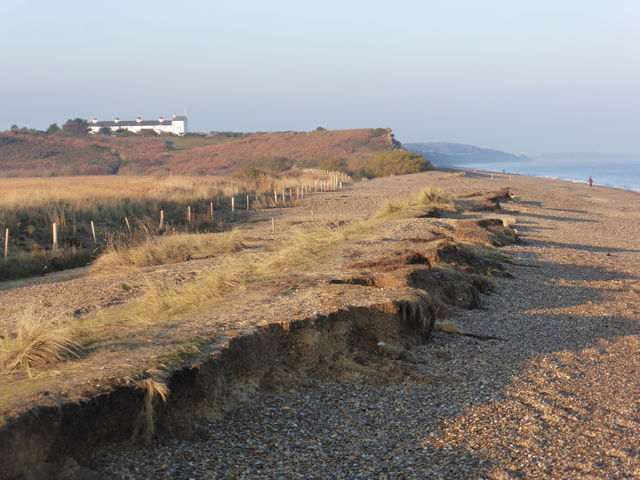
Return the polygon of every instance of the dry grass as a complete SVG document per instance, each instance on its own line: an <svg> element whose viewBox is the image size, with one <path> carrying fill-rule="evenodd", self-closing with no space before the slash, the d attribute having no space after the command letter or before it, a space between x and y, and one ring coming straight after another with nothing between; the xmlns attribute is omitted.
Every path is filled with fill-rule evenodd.
<svg viewBox="0 0 640 480"><path fill-rule="evenodd" d="M251 255L251 262L241 259L242 255L223 259L217 266L201 273L195 280L177 285L166 282L148 283L142 296L123 306L103 311L76 322L75 330L69 330L62 321L53 328L39 329L50 334L45 342L19 340L33 334L15 332L9 337L13 343L3 340L2 347L3 357L1 374L22 371L30 374L30 369L63 361L81 349L80 345L88 345L99 349L103 339L116 338L128 327L179 321L186 316L201 313L215 305L220 298L231 293L240 293L254 284L307 269L311 263L317 262L348 240L371 234L371 230L389 220L383 215L349 225L341 230L321 229L295 232L263 256ZM224 234L210 235L173 235L151 239L133 248L116 249L96 263L96 268L115 269L132 265L151 265L183 260L195 254L218 253L242 249L242 241L237 231ZM402 209L391 212L414 212L416 204L407 202ZM36 345L41 354L28 354L31 349L27 344Z"/></svg>
<svg viewBox="0 0 640 480"><path fill-rule="evenodd" d="M31 378L33 372L64 360L77 354L80 350L81 346L77 339L77 333L72 327L68 319L50 319L42 311L37 311L35 307L31 306L14 315L13 321L15 325L11 332L4 332L0 339L0 374L9 375L23 371Z"/></svg>
<svg viewBox="0 0 640 480"><path fill-rule="evenodd" d="M409 206L408 202L397 202L386 201L383 205L374 215L374 219L386 218L384 217L395 216L404 213L408 210Z"/></svg>
<svg viewBox="0 0 640 480"><path fill-rule="evenodd" d="M145 391L145 397L143 407L140 413L140 417L138 423L138 432L133 435L142 439L146 443L150 442L155 431L155 405L158 400L165 403L169 394L169 390L166 384L147 378L138 383L139 387Z"/></svg>
<svg viewBox="0 0 640 480"><path fill-rule="evenodd" d="M107 247L105 252L96 259L92 267L92 272L103 273L117 272L130 267L141 267L181 262L200 256L204 257L222 253L237 252L244 247L241 235L236 229L230 232L206 234L174 234L163 236L149 236L131 246L121 242L113 241Z"/></svg>
<svg viewBox="0 0 640 480"><path fill-rule="evenodd" d="M327 180L337 175L346 180L343 174L321 170L306 169L287 173L277 176L260 176L256 178L244 178L209 176L146 176L142 177L128 176L64 177L40 178L0 178L0 189L3 193L0 203L0 211L39 207L49 207L51 214L51 220L61 222L62 218L57 217L60 207L76 210L97 210L99 205L103 208L117 208L132 202L146 203L151 201L160 202L174 202L185 204L201 199L215 200L218 196L227 197L244 193L271 194L277 190L313 185L316 180Z"/></svg>
<svg viewBox="0 0 640 480"><path fill-rule="evenodd" d="M399 201L388 201L374 214L373 219L383 219L389 217L401 218L402 217L409 217L428 214L430 210L439 209L444 209L453 211L453 197L439 188L425 187L418 194L413 201L409 200Z"/></svg>
<svg viewBox="0 0 640 480"><path fill-rule="evenodd" d="M427 206L433 206L441 208L444 207L451 207L453 204L453 197L440 188L435 187L424 187L418 194L416 198L418 205Z"/></svg>
<svg viewBox="0 0 640 480"><path fill-rule="evenodd" d="M434 326L435 330L440 332L452 334L467 335L468 333L455 324L449 320L445 320L441 321L437 321Z"/></svg>
<svg viewBox="0 0 640 480"><path fill-rule="evenodd" d="M335 188L336 182L349 180L343 173L320 170L292 169L280 175L261 175L246 178L205 176L193 177L164 176L146 177L111 176L89 177L25 178L0 179L0 230L8 228L10 232L9 259L0 269L0 279L20 278L41 271L46 263L50 270L77 266L78 261L86 263L103 249L108 239L117 234L131 238L142 237L149 226L158 228L160 211L164 212L165 226L177 231L196 232L213 232L223 230L231 209L231 198L235 199L236 210L246 210L248 196L251 209L283 207L282 196L286 194L286 206L296 205L298 192L303 186L307 195L321 185L325 188ZM69 262L52 262L50 253L53 222L57 225L59 252L68 252ZM94 241L91 221L95 226L96 237ZM275 201L274 191L278 191L278 202Z"/></svg>

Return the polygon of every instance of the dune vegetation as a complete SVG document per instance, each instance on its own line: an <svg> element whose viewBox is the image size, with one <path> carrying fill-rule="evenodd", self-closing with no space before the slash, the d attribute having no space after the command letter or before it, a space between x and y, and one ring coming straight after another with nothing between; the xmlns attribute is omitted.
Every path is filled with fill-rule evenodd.
<svg viewBox="0 0 640 480"><path fill-rule="evenodd" d="M227 230L237 216L231 211L233 207L238 214L247 210L247 201L251 210L296 205L303 195L318 191L338 188L341 181L349 180L343 173L308 169L291 169L280 175L270 175L260 171L234 177L215 177L211 176L185 177L160 175L147 177L117 176L32 178L0 179L3 195L0 199L0 228L3 235L9 229L8 258L0 262L0 280L19 278L39 273L84 265L101 253L108 246L113 251L116 245L142 245L152 237L174 233L209 233ZM53 226L55 222L57 245L53 245ZM199 254L192 252L185 255Z"/></svg>

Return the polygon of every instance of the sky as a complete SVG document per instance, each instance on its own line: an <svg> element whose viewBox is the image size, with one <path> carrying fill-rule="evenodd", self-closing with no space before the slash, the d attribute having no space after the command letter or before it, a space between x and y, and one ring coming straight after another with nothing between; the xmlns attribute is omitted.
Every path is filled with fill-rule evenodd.
<svg viewBox="0 0 640 480"><path fill-rule="evenodd" d="M69 118L132 119L138 116L150 119L187 111L190 131L267 131L391 127L400 142L456 142L532 155L545 152L582 151L640 153L640 1L634 0L326 0L319 2L300 0L209 0L106 2L32 0L22 1L0 0L0 41L3 47L0 74L0 131L15 125L44 129L52 122L63 123Z"/></svg>

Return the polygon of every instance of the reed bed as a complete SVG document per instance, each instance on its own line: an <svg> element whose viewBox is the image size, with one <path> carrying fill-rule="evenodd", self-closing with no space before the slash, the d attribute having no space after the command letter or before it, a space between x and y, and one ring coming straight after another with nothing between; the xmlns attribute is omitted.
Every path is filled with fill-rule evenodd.
<svg viewBox="0 0 640 480"><path fill-rule="evenodd" d="M115 235L123 235L132 243L140 243L140 236L147 238L151 231L162 234L168 230L195 233L225 231L230 211L288 206L296 204L303 190L307 193L335 188L338 182L349 179L344 174L330 171L294 168L280 175L259 174L241 177L226 177L204 176L193 177L162 175L142 177L98 176L94 177L0 178L0 235L9 229L8 258L0 262L0 280L16 278L53 268L58 269L78 266L78 258L85 258L85 262L103 250ZM54 222L58 244L54 247ZM55 265L50 263L55 254L59 260ZM63 253L73 250L73 255ZM28 264L29 268L17 268Z"/></svg>

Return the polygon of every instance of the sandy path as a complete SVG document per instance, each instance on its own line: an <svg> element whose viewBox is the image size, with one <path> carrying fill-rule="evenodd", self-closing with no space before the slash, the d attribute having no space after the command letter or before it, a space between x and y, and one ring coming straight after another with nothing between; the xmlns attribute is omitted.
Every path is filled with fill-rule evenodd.
<svg viewBox="0 0 640 480"><path fill-rule="evenodd" d="M638 206L640 195L630 192L528 177L460 177L436 173L359 183L349 195L353 213L374 211L385 198L406 195L427 181L457 193L509 185L522 202L508 206L527 245L506 248L522 266L510 266L515 279L499 279L499 293L485 299L486 310L460 311L454 320L469 330L499 336L507 341L482 341L466 337L436 334L432 342L417 349L425 382L383 386L318 380L302 391L261 397L220 421L202 426L210 435L202 441L162 443L142 452L117 452L104 458L104 470L130 478L299 478L584 479L640 478L640 269L640 235ZM317 214L329 221L346 198L332 193L316 203Z"/></svg>

